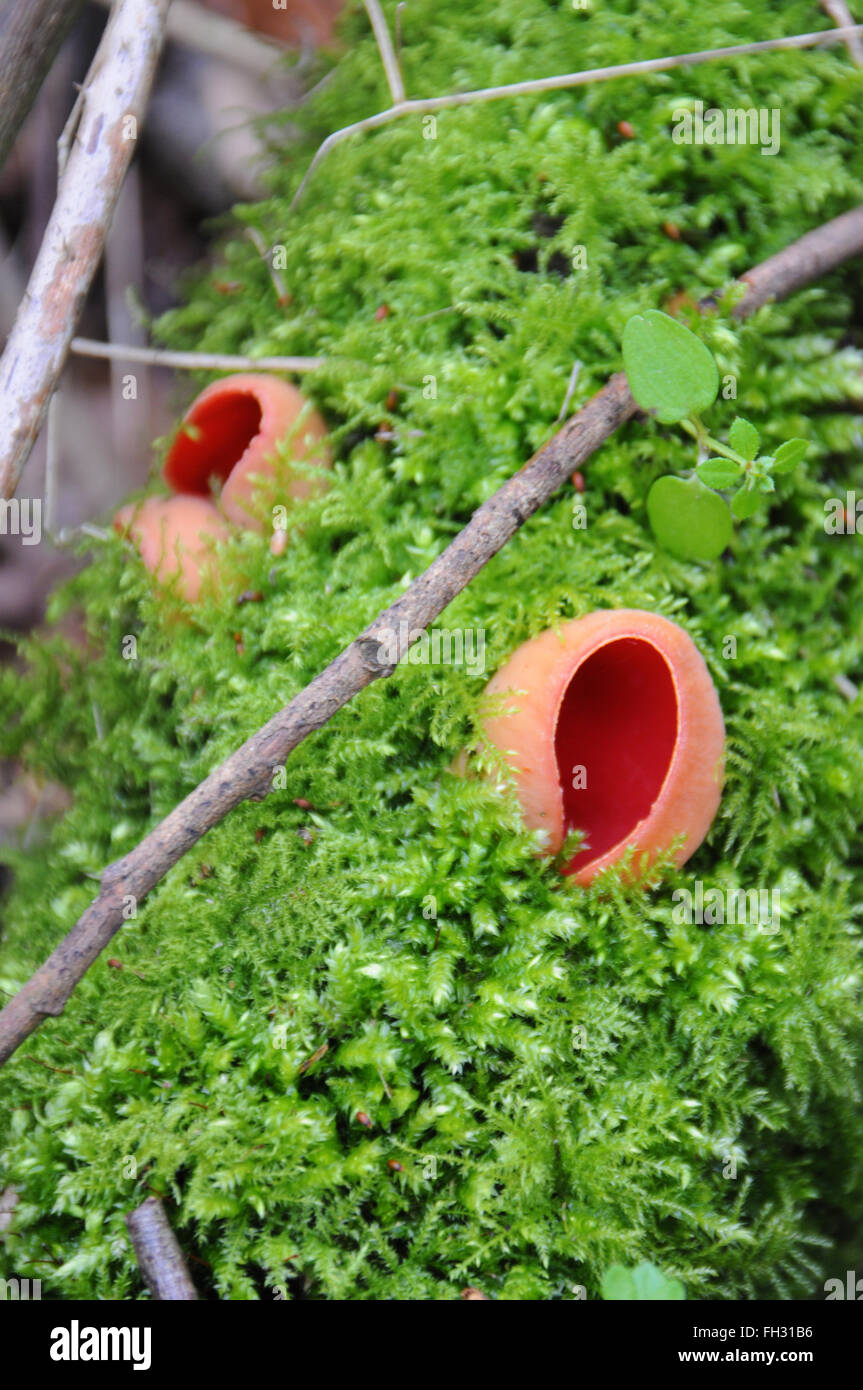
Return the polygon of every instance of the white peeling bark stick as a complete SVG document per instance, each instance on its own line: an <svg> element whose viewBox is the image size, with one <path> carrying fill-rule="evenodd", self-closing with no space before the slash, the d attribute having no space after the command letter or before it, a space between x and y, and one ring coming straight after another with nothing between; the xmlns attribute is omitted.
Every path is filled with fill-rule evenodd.
<svg viewBox="0 0 863 1390"><path fill-rule="evenodd" d="M40 428L63 365L75 327L99 261L122 182L131 159L161 47L170 0L117 0L72 118L67 161L61 173L57 198L21 305L0 364L0 497L11 497Z"/></svg>

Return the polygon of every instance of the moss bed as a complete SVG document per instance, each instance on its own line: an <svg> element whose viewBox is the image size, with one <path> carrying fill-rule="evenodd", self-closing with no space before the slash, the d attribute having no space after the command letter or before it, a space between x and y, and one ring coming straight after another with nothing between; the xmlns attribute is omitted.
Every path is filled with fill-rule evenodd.
<svg viewBox="0 0 863 1390"><path fill-rule="evenodd" d="M681 564L655 547L644 505L653 478L691 465L681 432L635 420L588 462L583 495L568 487L528 523L439 620L443 628L484 630L486 670L406 664L362 694L289 758L285 788L236 810L175 867L91 969L60 1019L48 1021L0 1074L0 1181L21 1195L0 1272L42 1278L45 1297L146 1298L122 1218L150 1192L162 1193L199 1287L210 1298L449 1299L470 1283L503 1300L595 1298L609 1266L650 1260L697 1298L823 1297L823 1281L859 1261L863 1176L860 956L863 725L834 678L863 681L862 538L824 532L824 502L853 488L861 441L860 266L853 264L739 327L722 305L698 329L738 391L710 414L714 434L741 413L770 441L811 438L809 457L714 565ZM686 290L696 300L863 198L863 81L841 49L774 54L442 112L433 139L413 116L336 148L292 214L288 202L320 136L387 103L376 51L360 11L345 21L350 50L302 117L303 143L274 149L268 200L238 209L214 260L157 328L165 344L208 351L326 356L304 386L334 428L334 486L301 510L302 528L279 559L252 533L234 547L254 602L197 608L193 622L169 622L140 564L114 535L93 545L86 569L54 598L51 615L85 613L87 649L54 635L25 642L26 669L0 675L0 752L71 788L74 805L41 845L8 853L14 874L0 947L0 989L13 993L91 902L98 877L243 739L297 692L439 553L476 507L552 434L574 360L582 361L574 407L620 366L620 332L629 315ZM636 891L608 876L585 891L537 856L511 795L448 771L455 754L475 738L484 681L521 641L560 620L603 607L649 608L684 625L705 657L718 688L729 735L726 792L708 840L680 872L665 869ZM412 0L404 16L403 66L409 94L441 92L829 27L811 4L614 0L584 14L543 0ZM781 151L675 144L670 120L681 99L781 110ZM705 887L781 890L781 930L675 922L673 891ZM288 249L284 305L246 229ZM208 378L182 381L182 405ZM573 526L575 500L587 506L587 527ZM571 271L573 247L585 247L587 267Z"/></svg>

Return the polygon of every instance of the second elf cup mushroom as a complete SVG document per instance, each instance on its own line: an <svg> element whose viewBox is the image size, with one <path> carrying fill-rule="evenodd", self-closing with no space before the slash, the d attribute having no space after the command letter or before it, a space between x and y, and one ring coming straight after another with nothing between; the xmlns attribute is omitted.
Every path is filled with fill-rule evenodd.
<svg viewBox="0 0 863 1390"><path fill-rule="evenodd" d="M178 595L191 604L198 602L203 589L209 588L218 593L222 584L216 545L230 536L230 529L214 504L203 497L177 495L173 497L150 497L137 504L128 504L119 509L114 518L114 528L121 534L129 534L136 544L144 564L154 577L159 588L165 590L175 584Z"/></svg>
<svg viewBox="0 0 863 1390"><path fill-rule="evenodd" d="M211 497L210 479L221 480L220 507L228 520L249 529L264 531L261 506L255 504L255 491L268 479L276 480L279 471L275 455L278 442L289 439L292 459L299 461L307 460L322 469L319 481L299 472L284 472L288 496L298 499L312 495L324 485L324 470L332 463L323 443L329 430L322 418L295 386L267 374L243 373L227 377L210 384L192 403L169 450L164 467L164 477L174 492Z"/></svg>
<svg viewBox="0 0 863 1390"><path fill-rule="evenodd" d="M639 610L609 610L594 613L542 633L522 645L488 683L487 694L506 695L504 713L485 720L485 730L512 767L526 826L546 831L548 853L557 854L571 830L584 832L584 844L562 870L585 885L633 848L636 863L645 852L650 861L682 840L673 857L679 867L700 846L719 808L724 763L724 725L718 697L704 661L686 631L662 616Z"/></svg>
<svg viewBox="0 0 863 1390"><path fill-rule="evenodd" d="M230 376L208 386L193 402L169 451L165 465L165 476L176 495L168 498L149 498L140 504L121 508L114 520L115 529L133 537L145 564L162 588L175 582L179 594L189 602L197 603L203 587L219 586L220 574L215 545L231 536L231 524L263 532L263 506L268 478L273 481L273 494L280 483L290 498L307 497L325 485L325 470L331 461L322 444L328 431L322 418L293 386L269 375L249 373ZM292 457L299 462L311 454L320 478L278 467L274 453L281 440L290 440ZM271 546L274 554L283 551L286 532L275 532ZM211 497L212 479L222 483L218 509ZM256 497L258 487L263 486L263 497Z"/></svg>

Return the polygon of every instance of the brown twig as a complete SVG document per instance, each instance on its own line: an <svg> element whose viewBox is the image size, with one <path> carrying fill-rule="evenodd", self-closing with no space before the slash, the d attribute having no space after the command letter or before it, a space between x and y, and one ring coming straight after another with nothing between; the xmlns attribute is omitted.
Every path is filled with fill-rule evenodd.
<svg viewBox="0 0 863 1390"><path fill-rule="evenodd" d="M169 0L119 0L112 11L79 103L79 116L54 206L19 312L0 363L0 497L11 497L39 430L65 360L76 323L100 258L120 188L136 143L137 125L143 114L162 41Z"/></svg>
<svg viewBox="0 0 863 1390"><path fill-rule="evenodd" d="M294 748L373 681L392 674L394 633L400 658L406 649L400 634L423 631L541 505L550 499L565 481L637 409L623 372L615 374L528 462L476 511L467 525L420 576L285 707L219 766L127 855L104 870L98 896L42 966L0 1012L0 1064L50 1015L59 1015L83 975L125 920L123 910L131 898L139 903L204 834L245 799L261 799L269 792L274 772ZM827 273L848 257L863 252L863 204L815 230L742 277L750 289L734 310L736 317L745 318L769 298L787 295Z"/></svg>
<svg viewBox="0 0 863 1390"><path fill-rule="evenodd" d="M142 1275L154 1298L161 1301L197 1301L199 1297L190 1275L175 1235L169 1223L161 1202L157 1197L151 1196L124 1218Z"/></svg>
<svg viewBox="0 0 863 1390"><path fill-rule="evenodd" d="M734 312L737 317L749 315L769 301L784 299L801 287L818 279L829 270L861 252L861 226L863 222L863 206L852 210L813 230L772 257L741 276L749 291Z"/></svg>
<svg viewBox="0 0 863 1390"><path fill-rule="evenodd" d="M62 42L81 8L82 0L41 0L37 5L31 0L10 0L0 16L0 144L0 170L4 163Z"/></svg>

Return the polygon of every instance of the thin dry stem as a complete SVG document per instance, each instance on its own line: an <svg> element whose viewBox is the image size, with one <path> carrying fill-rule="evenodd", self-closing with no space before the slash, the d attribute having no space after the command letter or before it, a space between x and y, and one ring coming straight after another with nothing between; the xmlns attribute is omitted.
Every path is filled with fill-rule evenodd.
<svg viewBox="0 0 863 1390"><path fill-rule="evenodd" d="M583 365L581 361L576 360L571 371L566 390L559 414L555 423L560 425L567 416L572 399L577 386L579 375Z"/></svg>
<svg viewBox="0 0 863 1390"><path fill-rule="evenodd" d="M405 116L432 114L446 108L569 88L631 76L640 76L727 58L734 58L750 54L835 44L863 34L863 24L680 55L676 55L530 80L517 83L422 99L407 100L331 133L318 148L292 200L291 211L297 206L313 174L328 153L339 144L356 134L381 127Z"/></svg>
<svg viewBox="0 0 863 1390"><path fill-rule="evenodd" d="M310 372L324 365L327 359L314 357L251 357L236 355L173 351L104 342L82 338L74 338L70 345L71 351L78 355L103 359L126 361L185 370Z"/></svg>
<svg viewBox="0 0 863 1390"><path fill-rule="evenodd" d="M386 21L379 0L363 0L378 46L394 107L404 103L406 94L400 69L393 46Z"/></svg>
<svg viewBox="0 0 863 1390"><path fill-rule="evenodd" d="M290 300L290 294L286 283L279 270L275 267L270 249L266 245L264 238L256 228L248 227L245 234L255 247L262 260L266 263L269 275L276 290L279 305L286 305Z"/></svg>

